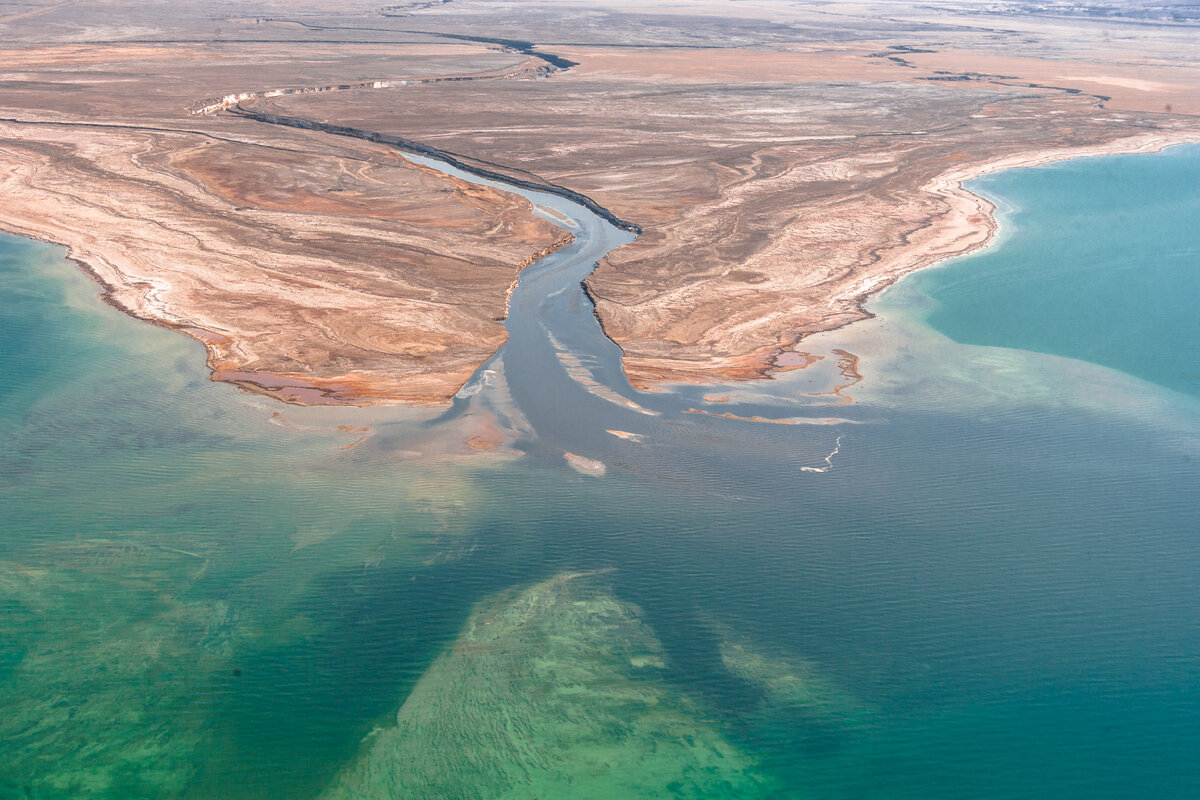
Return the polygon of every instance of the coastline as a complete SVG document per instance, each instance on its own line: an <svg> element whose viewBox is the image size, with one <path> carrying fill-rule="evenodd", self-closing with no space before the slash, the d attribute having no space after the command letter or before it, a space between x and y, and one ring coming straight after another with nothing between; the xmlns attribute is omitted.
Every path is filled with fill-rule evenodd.
<svg viewBox="0 0 1200 800"><path fill-rule="evenodd" d="M189 336L204 345L209 378L297 405L365 406L394 404L443 407L508 337L503 324L512 284L526 265L570 243L556 225L536 218L523 198L447 178L418 165L380 161L381 169L400 174L439 206L419 206L413 223L394 227L376 222L336 193L329 200L298 190L298 199L314 198L315 232L342 237L308 255L284 236L284 250L255 239L238 251L219 248L226 230L250 229L261 238L287 232L287 218L268 206L264 210L235 208L240 198L220 195L222 186L177 181L168 170L148 171L136 160L117 188L129 186L146 193L130 197L113 190L106 200L95 185L78 196L60 179L44 179L48 156L14 149L11 168L0 180L0 191L14 200L0 215L0 231L56 247L97 285L101 301L128 316ZM479 265L480 278L442 293L426 289L427 274L447 274L463 262ZM258 319L234 315L228 328L221 318L242 287L257 291L267 300ZM438 240L452 243L469 233L460 249L412 246L432 218ZM167 199L183 210L175 216L130 215ZM104 166L125 167L126 142L118 142ZM388 271L372 268L374 252L388 253ZM413 201L393 191L400 217ZM327 307L339 316L304 319L310 305L318 316ZM428 336L404 338L405 332L423 324ZM308 325L297 338L286 338L287 326ZM451 215L443 225L436 215L444 210ZM409 263L417 269L414 279L406 278ZM222 294L207 299L214 284ZM259 341L264 330L274 339Z"/></svg>
<svg viewBox="0 0 1200 800"><path fill-rule="evenodd" d="M605 331L605 321L595 308L596 301L585 279L581 284L585 295L593 302L593 313L602 331L622 352L622 367L631 386L641 391L658 392L676 382L696 385L769 380L776 374L803 369L820 360L794 347L813 334L835 332L877 316L866 308L869 302L907 276L949 260L969 255L991 246L1000 230L994 202L965 188L966 183L989 174L1014 169L1033 168L1067 160L1118 155L1153 154L1175 146L1200 143L1200 132L1180 131L1157 131L1100 144L1054 148L1004 156L971 166L952 169L921 185L917 191L938 197L950 207L939 217L933 217L906 236L904 244L889 249L876 251L877 263L889 266L865 277L859 284L859 290L849 295L829 295L828 304L849 299L857 313L830 318L829 324L807 327L795 333L788 344L764 349L768 356L762 361L754 353L735 359L733 366L711 373L701 370L655 370L656 376L649 380L630 373L626 366L624 348ZM574 241L570 233L528 262L537 260ZM832 394L843 398L840 404L854 402L837 388ZM518 274L506 295L506 306L519 278ZM757 421L793 424L791 420L752 419ZM855 372L855 384L863 378ZM346 405L370 405L350 401Z"/></svg>
<svg viewBox="0 0 1200 800"><path fill-rule="evenodd" d="M635 388L646 391L660 391L672 384L697 385L771 380L776 374L804 368L815 361L802 350L801 343L812 335L837 331L876 316L866 307L872 299L908 275L958 257L969 255L990 246L999 230L992 201L967 189L964 184L980 177L1005 170L1028 168L1079 158L1156 153L1173 146L1200 143L1200 131L1153 131L1100 144L1038 150L999 157L969 166L953 168L924 183L916 190L942 200L949 208L906 236L903 244L872 252L877 259L850 291L827 296L826 305L849 304L853 313L838 313L801 328L781 342L704 369L693 363L677 368L672 366L669 359L655 359L653 363L628 364L623 360L627 377Z"/></svg>
<svg viewBox="0 0 1200 800"><path fill-rule="evenodd" d="M1200 131L1173 136L1160 132L1115 140L1106 144L1046 150L1007 156L972 166L955 169L942 174L922 186L918 190L942 198L950 207L940 225L933 221L926 229L928 239L914 246L911 239L888 254L882 254L879 263L898 264L895 268L865 279L861 291L844 297L853 301L863 316L827 327L805 331L804 336L840 329L861 320L875 317L865 306L867 302L905 276L947 260L968 255L990 246L999 230L999 224L995 216L996 206L988 199L967 189L964 184L989 174L1012 169L1034 168L1052 163L1080 158L1158 153L1172 146L1200 143Z"/></svg>
<svg viewBox="0 0 1200 800"><path fill-rule="evenodd" d="M35 232L19 229L0 216L0 233L63 249L62 258L71 263L96 285L98 299L107 306L127 316L188 337L204 346L206 368L212 382L231 384L247 392L271 397L287 404L305 407L318 406L366 407L380 405L402 405L422 407L445 407L470 379L474 371L455 384L453 390L398 394L404 393L404 383L382 384L377 379L365 380L352 373L326 379L302 374L239 369L232 352L237 348L235 340L224 334L174 318L164 308L161 316L156 316L148 310L122 302L118 292L131 287L114 284L85 257L78 254L74 246ZM574 242L575 236L568 232L556 241L522 260L516 267L517 272L505 293L505 317L509 312L509 301L524 268ZM506 331L499 347L508 339Z"/></svg>
<svg viewBox="0 0 1200 800"><path fill-rule="evenodd" d="M79 254L73 244L51 238L47 235L14 225L7 219L0 217L0 233L23 238L65 250L61 257L73 264L96 285L98 300L125 315L160 328L185 335L203 346L209 381L231 384L247 392L271 397L289 405L318 406L366 407L380 405L403 405L421 407L444 407L474 373L469 372L456 383L453 390L412 391L408 381L381 382L378 377L366 380L352 373L325 378L302 374L239 369L234 355L238 342L225 334L175 318L163 307L159 316L151 311L149 302L143 307L122 302L121 293L133 288L133 284L119 284L107 279L104 272L85 256ZM448 383L435 374L419 376L423 383ZM571 242L561 240L551 246L550 253ZM138 296L147 301L153 299L147 294ZM517 273L527 265L521 263Z"/></svg>
<svg viewBox="0 0 1200 800"><path fill-rule="evenodd" d="M794 332L786 341L742 357L712 370L672 369L666 359L651 370L637 364L631 369L623 357L622 365L633 387L653 392L670 383L698 384L769 379L776 373L805 368L812 360L795 358L799 344L813 334L835 331L875 316L865 306L874 297L909 274L985 248L993 242L998 231L994 204L964 187L965 182L1002 170L1032 167L1075 158L1158 152L1170 146L1200 142L1200 133L1157 131L1097 145L1036 151L1006 156L946 171L917 189L943 201L948 209L908 235L902 244L876 253L877 259L850 292L827 296L827 304L848 303L856 310L853 314L840 313ZM91 261L89 255L103 259L103 253L81 254L71 242L57 240L43 231L13 224L13 220L0 219L0 230L64 248L67 257L99 285L101 300L129 316L187 335L205 346L207 367L212 381L224 382L295 405L339 405L363 407L382 404L443 406L471 376L430 373L414 387L410 381L379 381L379 376L361 376L350 373L322 379L298 373L244 370L236 358L237 341L224 334L175 317L166 307L153 307L155 290L136 294L142 303L131 305L124 296L137 287L109 280L105 270ZM569 233L521 261L505 295L505 309L522 268L574 241ZM122 275L120 268L112 267L113 274Z"/></svg>

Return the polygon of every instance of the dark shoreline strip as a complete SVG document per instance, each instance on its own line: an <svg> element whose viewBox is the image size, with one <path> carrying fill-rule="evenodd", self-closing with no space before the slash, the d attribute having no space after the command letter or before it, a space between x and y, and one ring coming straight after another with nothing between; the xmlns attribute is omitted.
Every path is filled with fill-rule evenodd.
<svg viewBox="0 0 1200 800"><path fill-rule="evenodd" d="M530 41L476 36L428 31L408 30L398 30L402 33L426 35L440 38L484 44L491 44L510 49L526 55L538 58L559 69L565 70L578 65L578 63L552 53L538 51L536 43ZM393 17L398 15L383 13L384 17Z"/></svg>
<svg viewBox="0 0 1200 800"><path fill-rule="evenodd" d="M265 123L326 133L384 144L405 151L435 159L482 178L534 191L541 191L557 195L577 203L619 228L637 234L643 233L641 226L621 219L586 195L556 184L537 182L518 178L498 171L489 170L464 161L466 157L440 150L424 143L382 133L253 110L238 106L228 109L228 113Z"/></svg>

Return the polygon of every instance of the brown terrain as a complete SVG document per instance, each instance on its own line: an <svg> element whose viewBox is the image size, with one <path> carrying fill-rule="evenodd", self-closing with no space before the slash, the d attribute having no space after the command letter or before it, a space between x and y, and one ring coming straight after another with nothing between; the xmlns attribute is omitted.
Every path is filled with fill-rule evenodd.
<svg viewBox="0 0 1200 800"><path fill-rule="evenodd" d="M465 71L518 72L528 59L473 45L413 45L401 58L379 45L305 49L305 75L294 75L294 61L273 44L232 48L174 44L44 45L5 54L0 96L0 225L8 230L69 246L70 255L101 282L111 303L141 318L182 330L206 344L214 377L301 403L441 402L504 342L507 294L520 268L565 240L562 231L531 215L528 203L519 197L452 179L406 161L391 148L362 141L319 136L188 111L216 86L247 92L264 79L278 86L300 77L308 87L365 74L396 80Z"/></svg>
<svg viewBox="0 0 1200 800"><path fill-rule="evenodd" d="M610 254L586 283L606 331L625 351L626 370L634 384L752 378L810 363L795 347L805 335L862 319L865 299L914 269L984 244L992 233L991 204L961 189L961 182L985 171L1082 154L1147 149L1200 138L1200 28L1169 20L1068 18L1018 6L987 14L970 5L706 3L651 14L630 3L490 3L474 0L381 7L347 2L337 14L303 3L172 6L83 2L72 4L18 4L0 18L0 228L67 245L123 310L184 331L207 344L215 376L297 402L442 402L503 342L507 292L522 265L563 242L562 231L532 216L526 201L415 167L385 144L271 123L283 117L412 140L493 172L576 191L644 230L635 243Z"/></svg>

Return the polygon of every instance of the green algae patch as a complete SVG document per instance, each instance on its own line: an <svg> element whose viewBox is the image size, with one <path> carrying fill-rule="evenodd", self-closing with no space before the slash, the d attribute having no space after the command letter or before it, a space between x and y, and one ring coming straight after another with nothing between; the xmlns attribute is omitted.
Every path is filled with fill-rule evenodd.
<svg viewBox="0 0 1200 800"><path fill-rule="evenodd" d="M770 796L769 788L757 773L755 761L728 741L693 701L662 681L666 660L663 648L635 606L614 597L599 574L567 574L482 602L472 614L458 640L432 664L398 712L395 725L375 731L365 740L362 754L340 774L326 794L326 800L397 797L456 798L677 798Z"/></svg>
<svg viewBox="0 0 1200 800"><path fill-rule="evenodd" d="M0 660L8 666L0 687L0 754L0 797L75 798L179 797L193 776L208 710L200 700L213 672L226 668L232 649L231 636L237 622L226 602L192 603L179 601L175 596L204 570L204 560L189 554L115 539L87 539L47 549L44 554L54 567L0 562Z"/></svg>
<svg viewBox="0 0 1200 800"><path fill-rule="evenodd" d="M709 623L719 641L719 652L723 666L733 675L758 689L761 694L761 701L753 716L763 719L786 715L798 716L813 721L855 727L867 721L871 715L869 707L825 674L815 662L759 644L728 625L713 621Z"/></svg>

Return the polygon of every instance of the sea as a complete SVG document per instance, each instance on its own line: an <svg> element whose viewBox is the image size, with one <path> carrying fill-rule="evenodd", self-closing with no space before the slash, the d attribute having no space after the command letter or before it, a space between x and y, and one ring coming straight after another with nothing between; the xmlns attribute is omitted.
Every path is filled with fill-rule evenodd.
<svg viewBox="0 0 1200 800"><path fill-rule="evenodd" d="M582 403L553 418L530 400L514 447L471 457L436 445L475 411L406 408L298 408L209 380L200 344L112 309L60 248L6 235L0 245L0 798L826 798L830 800L1185 799L1200 797L1200 207L1200 146L1176 146L1160 153L1084 158L988 175L967 185L996 203L1000 234L989 248L909 276L870 303L871 319L800 343L814 365L758 383L670 387L608 403L642 428ZM539 395L539 371L503 352L509 396ZM604 467L571 468L566 447Z"/></svg>

